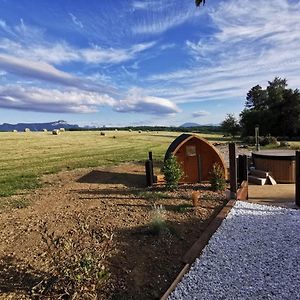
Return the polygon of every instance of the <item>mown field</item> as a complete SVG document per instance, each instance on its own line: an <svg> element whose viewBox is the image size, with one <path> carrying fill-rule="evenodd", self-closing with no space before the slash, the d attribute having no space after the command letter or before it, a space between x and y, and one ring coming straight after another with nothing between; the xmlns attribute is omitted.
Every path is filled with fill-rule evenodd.
<svg viewBox="0 0 300 300"><path fill-rule="evenodd" d="M153 151L154 158L158 160L162 160L167 147L173 139L181 133L173 132L144 132L140 133L136 132L115 131L107 132L105 136L101 136L99 131L87 131L83 132L64 132L56 137L50 132L34 132L0 133L0 196L9 196L17 193L22 190L35 188L40 185L39 178L44 174L55 173L64 170L69 170L86 167L115 165L125 162L146 160L149 151ZM213 135L203 134L202 136L210 140L220 140L222 135Z"/></svg>

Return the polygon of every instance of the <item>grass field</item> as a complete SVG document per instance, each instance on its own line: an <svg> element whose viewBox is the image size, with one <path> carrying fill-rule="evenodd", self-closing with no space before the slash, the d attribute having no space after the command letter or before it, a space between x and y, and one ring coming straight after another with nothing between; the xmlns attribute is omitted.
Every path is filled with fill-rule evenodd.
<svg viewBox="0 0 300 300"><path fill-rule="evenodd" d="M39 180L40 176L44 174L54 173L64 170L86 167L115 165L123 162L132 161L139 161L147 159L148 151L153 151L154 158L158 160L162 160L168 145L181 133L167 132L144 132L140 133L136 132L115 131L107 132L105 136L101 136L99 132L94 131L86 132L65 132L56 136L49 132L36 132L0 133L0 196L9 196L17 193L21 190L35 188L40 185ZM203 134L202 136L212 140L217 140L222 137L219 135L211 135Z"/></svg>

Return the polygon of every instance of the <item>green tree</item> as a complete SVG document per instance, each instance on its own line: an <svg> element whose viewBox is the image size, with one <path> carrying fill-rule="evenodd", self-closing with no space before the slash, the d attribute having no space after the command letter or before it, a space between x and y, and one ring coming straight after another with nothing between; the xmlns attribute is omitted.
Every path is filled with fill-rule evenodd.
<svg viewBox="0 0 300 300"><path fill-rule="evenodd" d="M242 129L242 135L245 136L254 134L254 129L257 124L260 126L260 134L263 135L271 134L275 136L294 136L300 134L300 97L299 90L288 89L287 80L276 76L273 81L268 81L268 85L266 89L262 89L261 86L257 85L251 88L246 97L245 109L240 113L240 122Z"/></svg>
<svg viewBox="0 0 300 300"><path fill-rule="evenodd" d="M228 134L234 136L232 137L236 136L240 129L239 123L237 119L235 118L233 114L227 114L223 122L221 123L221 127L224 132Z"/></svg>

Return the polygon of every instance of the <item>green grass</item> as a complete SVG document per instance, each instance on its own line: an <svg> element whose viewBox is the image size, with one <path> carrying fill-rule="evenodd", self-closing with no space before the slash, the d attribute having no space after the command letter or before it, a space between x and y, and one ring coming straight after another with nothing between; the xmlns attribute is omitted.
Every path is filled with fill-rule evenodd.
<svg viewBox="0 0 300 300"><path fill-rule="evenodd" d="M63 170L70 170L78 168L115 165L125 162L132 161L144 161L148 155L148 151L152 151L155 160L163 160L164 155L169 145L180 133L168 132L145 132L139 133L135 131L131 132L119 131L106 132L106 136L101 136L99 132L91 131L89 132L65 132L56 136L49 132L25 132L12 133L0 132L0 196L9 196L18 193L23 190L36 188L40 186L39 178L44 174L56 173ZM213 140L217 140L222 136L218 135L208 135L206 134L202 136Z"/></svg>

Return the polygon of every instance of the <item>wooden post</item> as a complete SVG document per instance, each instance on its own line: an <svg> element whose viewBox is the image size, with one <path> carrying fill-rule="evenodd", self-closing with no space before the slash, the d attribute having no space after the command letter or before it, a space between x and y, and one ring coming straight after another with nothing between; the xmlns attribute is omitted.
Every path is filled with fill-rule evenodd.
<svg viewBox="0 0 300 300"><path fill-rule="evenodd" d="M146 184L148 187L152 186L154 181L153 172L153 164L151 160L146 160L145 164L146 178Z"/></svg>
<svg viewBox="0 0 300 300"><path fill-rule="evenodd" d="M243 181L248 181L248 159L247 155L239 155L238 158L238 181L240 185Z"/></svg>
<svg viewBox="0 0 300 300"><path fill-rule="evenodd" d="M296 151L296 158L295 179L295 204L300 207L300 151Z"/></svg>
<svg viewBox="0 0 300 300"><path fill-rule="evenodd" d="M236 144L234 143L230 143L229 146L229 160L230 178L230 184L231 198L234 199L236 198L237 186L237 170L236 151Z"/></svg>
<svg viewBox="0 0 300 300"><path fill-rule="evenodd" d="M148 154L149 159L152 163L152 167L151 168L153 181L154 183L154 165L153 160L152 151L149 151Z"/></svg>

